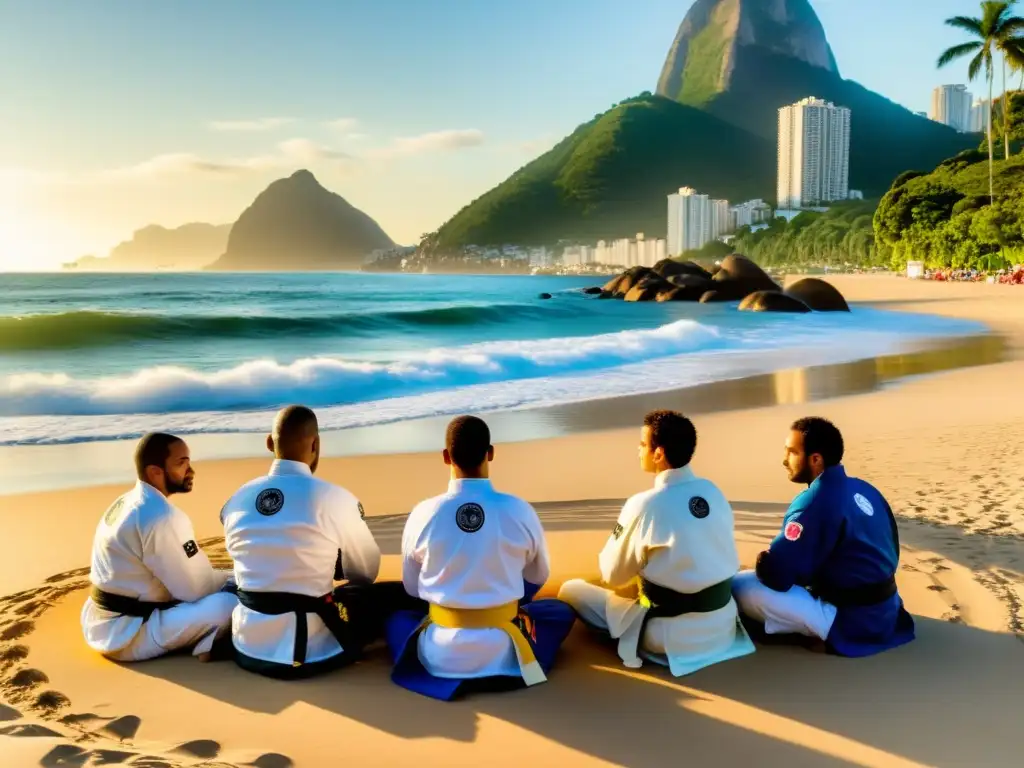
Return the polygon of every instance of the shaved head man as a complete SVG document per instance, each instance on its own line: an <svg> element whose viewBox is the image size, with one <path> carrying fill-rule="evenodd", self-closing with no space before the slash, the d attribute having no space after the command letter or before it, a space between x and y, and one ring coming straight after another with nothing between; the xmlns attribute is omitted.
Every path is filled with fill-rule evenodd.
<svg viewBox="0 0 1024 768"><path fill-rule="evenodd" d="M321 442L316 414L305 406L291 405L278 412L265 444L275 458L267 474L248 483L236 492L221 511L226 549L234 562L239 602L233 618L233 637L238 665L250 671L277 678L306 678L357 660L363 648L381 636L385 618L395 607L412 605L400 582L374 583L379 571L381 553L364 519L363 505L349 490L313 476L319 465ZM334 581L348 582L336 588Z"/></svg>
<svg viewBox="0 0 1024 768"><path fill-rule="evenodd" d="M320 440L318 422L315 413L309 408L298 405L292 405L280 410L276 416L271 433L267 438L267 448L276 458L306 464L309 468L311 473L315 473L319 465L320 451Z"/></svg>

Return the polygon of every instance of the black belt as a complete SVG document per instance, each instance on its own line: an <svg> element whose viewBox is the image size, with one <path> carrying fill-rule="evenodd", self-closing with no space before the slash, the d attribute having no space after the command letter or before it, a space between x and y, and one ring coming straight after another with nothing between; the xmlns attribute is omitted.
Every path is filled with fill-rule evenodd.
<svg viewBox="0 0 1024 768"><path fill-rule="evenodd" d="M150 602L127 596L106 592L93 584L90 596L93 602L102 609L127 616L140 617L147 620L154 611L166 609L178 605L181 601L174 600L163 602Z"/></svg>
<svg viewBox="0 0 1024 768"><path fill-rule="evenodd" d="M278 592L256 592L239 589L237 593L240 604L255 612L267 615L295 614L296 619L295 638L293 656L293 666L297 667L305 663L308 635L307 614L312 613L317 615L340 644L344 653L353 654L360 650L349 628L347 612L343 604L335 600L333 593L329 593L316 597L292 593Z"/></svg>
<svg viewBox="0 0 1024 768"><path fill-rule="evenodd" d="M641 623L638 645L642 645L647 623L651 618L672 618L691 613L707 613L726 607L732 599L732 577L695 593L685 594L651 582L641 576L639 580L639 596L651 604Z"/></svg>
<svg viewBox="0 0 1024 768"><path fill-rule="evenodd" d="M809 591L815 596L837 607L861 607L873 605L884 602L897 593L897 586L894 576L887 580L876 583L843 588L827 585L815 585Z"/></svg>

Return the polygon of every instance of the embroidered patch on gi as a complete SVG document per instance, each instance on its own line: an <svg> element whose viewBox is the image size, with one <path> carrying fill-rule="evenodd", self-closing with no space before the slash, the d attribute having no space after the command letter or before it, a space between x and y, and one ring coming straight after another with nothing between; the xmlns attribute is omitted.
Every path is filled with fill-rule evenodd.
<svg viewBox="0 0 1024 768"><path fill-rule="evenodd" d="M616 523L613 529L613 537L618 540L624 530L621 524Z"/></svg>
<svg viewBox="0 0 1024 768"><path fill-rule="evenodd" d="M358 510L361 518L365 520L365 511L363 506L360 501L359 503L358 501Z"/></svg>
<svg viewBox="0 0 1024 768"><path fill-rule="evenodd" d="M461 530L467 533L474 533L480 530L484 523L484 510L479 504L473 503L468 503L460 506L456 512L456 523Z"/></svg>
<svg viewBox="0 0 1024 768"><path fill-rule="evenodd" d="M104 515L104 520L107 525L112 525L120 517L122 510L124 501L124 497L119 497L108 509Z"/></svg>
<svg viewBox="0 0 1024 768"><path fill-rule="evenodd" d="M793 541L797 541L803 533L803 524L793 521L786 524L784 531L784 535L787 540Z"/></svg>
<svg viewBox="0 0 1024 768"><path fill-rule="evenodd" d="M187 557L191 558L197 554L199 550L197 545L194 540L190 540L185 542L183 546L184 551Z"/></svg>
<svg viewBox="0 0 1024 768"><path fill-rule="evenodd" d="M267 516L271 516L277 513L283 508L284 500L284 496L283 492L275 488L270 488L262 491L257 497L255 505L258 512L262 515Z"/></svg>
<svg viewBox="0 0 1024 768"><path fill-rule="evenodd" d="M710 513L710 505L708 501L702 497L696 496L689 499L689 511L695 518L702 519L707 517Z"/></svg>
<svg viewBox="0 0 1024 768"><path fill-rule="evenodd" d="M863 513L869 516L873 516L874 512L873 504L864 496L858 493L853 497L856 504Z"/></svg>

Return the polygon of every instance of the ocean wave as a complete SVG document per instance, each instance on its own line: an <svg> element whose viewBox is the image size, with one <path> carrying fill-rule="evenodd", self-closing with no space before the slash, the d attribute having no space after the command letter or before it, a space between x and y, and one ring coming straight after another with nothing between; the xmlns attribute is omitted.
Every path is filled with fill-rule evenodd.
<svg viewBox="0 0 1024 768"><path fill-rule="evenodd" d="M283 365L271 360L254 360L226 370L209 373L176 367L153 367L127 375L85 379L62 374L19 373L0 380L0 416L73 416L223 411L270 408L297 401L316 407L367 402L473 385L589 372L707 349L723 349L731 343L716 329L691 320L680 320L655 329L629 331L585 337L493 342L413 354L389 363L359 362L327 357L307 358ZM431 310L431 321L453 322L452 318L469 311L477 324L481 313L507 314L509 307Z"/></svg>
<svg viewBox="0 0 1024 768"><path fill-rule="evenodd" d="M572 311L564 307L509 303L483 306L462 305L416 310L391 310L373 313L343 313L296 316L264 315L184 315L104 312L87 310L16 317L0 317L0 353L117 346L125 344L158 341L217 339L263 339L296 336L321 338L366 335L399 328L473 326L544 318Z"/></svg>

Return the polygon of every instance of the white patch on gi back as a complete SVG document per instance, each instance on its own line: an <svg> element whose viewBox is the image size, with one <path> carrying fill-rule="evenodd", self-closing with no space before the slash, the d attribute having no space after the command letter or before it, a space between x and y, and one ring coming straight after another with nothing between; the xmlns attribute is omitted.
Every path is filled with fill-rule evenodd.
<svg viewBox="0 0 1024 768"><path fill-rule="evenodd" d="M864 496L858 493L854 495L854 501L863 513L869 516L873 516L874 510L870 501Z"/></svg>

